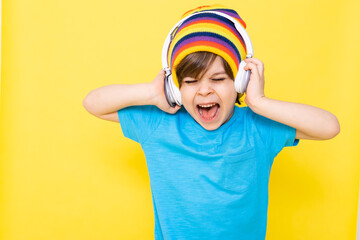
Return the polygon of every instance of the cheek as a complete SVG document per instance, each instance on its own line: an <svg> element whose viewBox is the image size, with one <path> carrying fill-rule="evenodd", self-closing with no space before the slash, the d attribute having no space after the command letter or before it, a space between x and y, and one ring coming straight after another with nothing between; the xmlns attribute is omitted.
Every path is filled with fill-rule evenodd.
<svg viewBox="0 0 360 240"><path fill-rule="evenodd" d="M186 90L183 86L180 90L181 98L182 102L184 106L191 104L192 99L191 94L191 93L187 88Z"/></svg>
<svg viewBox="0 0 360 240"><path fill-rule="evenodd" d="M192 99L190 92L189 94L189 91L184 91L184 89L183 89L180 91L182 104L183 106L186 110L188 112L192 115L193 111L192 105L193 107L192 101L193 97Z"/></svg>
<svg viewBox="0 0 360 240"><path fill-rule="evenodd" d="M232 101L233 98L234 100L234 102L237 97L237 93L233 84L232 82L232 84L228 84L224 85L217 89L217 91L223 98L228 99Z"/></svg>

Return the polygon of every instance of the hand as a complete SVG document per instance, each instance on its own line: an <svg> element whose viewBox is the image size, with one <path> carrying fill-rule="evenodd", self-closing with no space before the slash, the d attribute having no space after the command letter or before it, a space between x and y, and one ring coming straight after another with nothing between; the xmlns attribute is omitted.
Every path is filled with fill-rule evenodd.
<svg viewBox="0 0 360 240"><path fill-rule="evenodd" d="M260 102L266 98L264 94L264 66L263 62L258 59L254 58L249 58L244 60L247 64L245 65L244 70L251 70L251 72L250 79L245 92L246 93L245 102L250 108L252 108L259 104Z"/></svg>
<svg viewBox="0 0 360 240"><path fill-rule="evenodd" d="M177 105L175 107L171 107L167 101L166 98L164 90L164 80L166 75L164 70L162 68L159 73L156 77L150 84L152 87L154 103L157 107L166 112L172 114L174 114L182 107Z"/></svg>

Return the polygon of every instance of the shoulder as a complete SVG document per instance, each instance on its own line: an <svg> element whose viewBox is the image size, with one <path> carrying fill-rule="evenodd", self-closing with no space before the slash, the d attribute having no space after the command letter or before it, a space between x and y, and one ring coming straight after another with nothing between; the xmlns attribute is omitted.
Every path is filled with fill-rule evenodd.
<svg viewBox="0 0 360 240"><path fill-rule="evenodd" d="M234 117L235 117L237 121L240 121L245 122L243 121L250 119L248 118L253 118L255 113L253 112L252 111L248 106L240 107L236 105L235 106Z"/></svg>
<svg viewBox="0 0 360 240"><path fill-rule="evenodd" d="M274 121L270 119L258 114L254 112L253 112L251 108L247 106L243 107L238 107L239 110L238 111L240 115L246 116L246 118L245 120L254 122L258 124L265 124L270 122L272 121Z"/></svg>
<svg viewBox="0 0 360 240"><path fill-rule="evenodd" d="M117 111L118 115L118 118L120 123L126 124L131 122L135 124L152 125L158 125L161 121L164 115L163 111L157 107L153 105L136 105L132 106L126 107Z"/></svg>
<svg viewBox="0 0 360 240"><path fill-rule="evenodd" d="M162 114L163 111L161 110L157 107L153 105L133 105L135 106L130 106L117 110L118 114L126 113L131 114L142 114L146 115L147 114Z"/></svg>
<svg viewBox="0 0 360 240"><path fill-rule="evenodd" d="M260 130L266 131L270 128L273 123L273 120L267 118L252 111L250 107L246 106L242 107L235 106L236 108L235 112L236 114L236 120L238 124L242 123L247 130L256 131Z"/></svg>

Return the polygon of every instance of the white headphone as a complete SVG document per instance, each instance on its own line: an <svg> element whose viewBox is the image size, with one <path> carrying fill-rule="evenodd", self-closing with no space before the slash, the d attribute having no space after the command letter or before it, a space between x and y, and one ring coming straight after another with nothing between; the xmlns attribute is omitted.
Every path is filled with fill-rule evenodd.
<svg viewBox="0 0 360 240"><path fill-rule="evenodd" d="M250 58L253 57L253 47L249 36L246 31L243 27L237 20L230 16L226 14L220 12L212 11L205 11L201 12L196 12L182 19L172 28L167 37L164 43L162 51L162 62L163 70L165 70L166 74L164 85L164 90L166 98L168 102L171 107L175 107L177 105L182 106L180 91L173 81L171 70L168 65L167 57L170 44L174 37L173 34L176 29L188 18L197 14L208 13L213 13L222 16L226 18L234 23L236 29L244 40L247 52L246 58ZM241 61L239 65L239 69L234 81L235 90L239 93L244 93L250 78L251 70L243 70L247 62Z"/></svg>

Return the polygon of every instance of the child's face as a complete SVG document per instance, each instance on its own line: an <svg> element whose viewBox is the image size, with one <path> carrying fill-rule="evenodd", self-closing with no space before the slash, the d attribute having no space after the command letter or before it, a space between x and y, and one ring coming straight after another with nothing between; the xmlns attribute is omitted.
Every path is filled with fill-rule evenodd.
<svg viewBox="0 0 360 240"><path fill-rule="evenodd" d="M221 61L220 57L217 56L213 63L201 79L195 79L191 77L186 77L182 80L182 84L180 90L182 102L184 107L195 120L197 122L204 128L208 130L214 130L218 128L229 120L233 114L235 102L237 98L237 93L234 86L234 82L226 73Z"/></svg>

